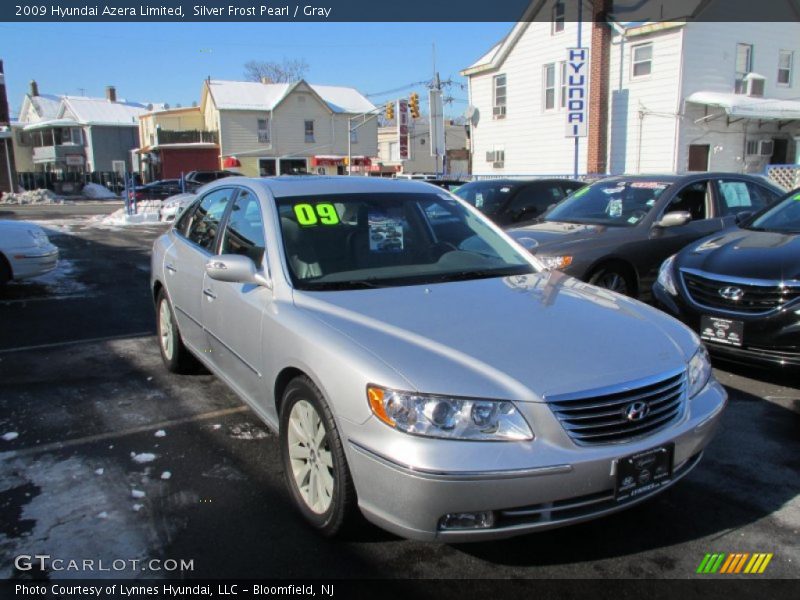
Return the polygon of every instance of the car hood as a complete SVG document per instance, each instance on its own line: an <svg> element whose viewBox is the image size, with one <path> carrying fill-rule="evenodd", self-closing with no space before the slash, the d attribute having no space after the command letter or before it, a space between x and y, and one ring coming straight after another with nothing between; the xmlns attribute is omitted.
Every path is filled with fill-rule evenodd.
<svg viewBox="0 0 800 600"><path fill-rule="evenodd" d="M535 253L548 254L557 249L568 248L576 244L602 240L610 240L630 234L632 228L570 223L554 221L546 221L523 227L508 229L507 233L527 247L532 246L524 241L525 238L536 240L536 245L531 249Z"/></svg>
<svg viewBox="0 0 800 600"><path fill-rule="evenodd" d="M714 274L758 279L783 280L800 279L800 235L761 231L752 231L739 228L705 238L683 251L678 262L679 267L699 269Z"/></svg>
<svg viewBox="0 0 800 600"><path fill-rule="evenodd" d="M0 220L0 230L7 232L43 231L43 229L38 225L34 223L26 221L20 221Z"/></svg>
<svg viewBox="0 0 800 600"><path fill-rule="evenodd" d="M295 292L295 306L307 311L399 372L419 392L540 402L550 395L587 390L632 381L684 367L698 345L697 337L677 321L641 303L589 285L556 271L531 275L416 286L333 292Z"/></svg>

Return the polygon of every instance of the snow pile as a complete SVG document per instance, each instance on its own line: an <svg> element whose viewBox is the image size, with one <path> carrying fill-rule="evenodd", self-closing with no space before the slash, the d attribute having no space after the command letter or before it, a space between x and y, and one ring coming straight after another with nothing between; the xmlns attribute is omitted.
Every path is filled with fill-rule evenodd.
<svg viewBox="0 0 800 600"><path fill-rule="evenodd" d="M0 204L17 204L21 205L30 204L64 204L64 199L48 189L36 189L38 190L27 191L19 193L4 193L0 199Z"/></svg>
<svg viewBox="0 0 800 600"><path fill-rule="evenodd" d="M121 208L114 212L106 216L97 216L92 219L93 224L112 226L123 226L141 224L152 224L160 222L160 216L162 201L158 200L146 200L137 202L137 210L135 214L129 215L126 208Z"/></svg>
<svg viewBox="0 0 800 600"><path fill-rule="evenodd" d="M5 441L11 441L17 438L19 434L17 432L11 431L13 432L8 432L2 435L2 439Z"/></svg>
<svg viewBox="0 0 800 600"><path fill-rule="evenodd" d="M137 464L142 464L154 461L156 459L156 455L152 453L141 453L137 454L133 453L131 457Z"/></svg>
<svg viewBox="0 0 800 600"><path fill-rule="evenodd" d="M146 495L144 491L133 489L131 492L131 496L136 499L140 499L145 497Z"/></svg>
<svg viewBox="0 0 800 600"><path fill-rule="evenodd" d="M155 438L156 437L165 437L166 435L166 431L162 429L159 430L154 433Z"/></svg>
<svg viewBox="0 0 800 600"><path fill-rule="evenodd" d="M92 183L88 183L84 185L81 193L83 197L94 199L115 199L119 197L103 185Z"/></svg>
<svg viewBox="0 0 800 600"><path fill-rule="evenodd" d="M163 480L168 480L170 479L172 474L171 473L170 471L164 471L163 473L162 471L161 478Z"/></svg>

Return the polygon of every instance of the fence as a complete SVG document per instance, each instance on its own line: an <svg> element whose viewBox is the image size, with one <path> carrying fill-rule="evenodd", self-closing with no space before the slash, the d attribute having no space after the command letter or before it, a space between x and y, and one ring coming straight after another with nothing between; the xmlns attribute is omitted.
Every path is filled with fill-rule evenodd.
<svg viewBox="0 0 800 600"><path fill-rule="evenodd" d="M800 187L800 164L784 164L780 165L767 165L765 175L772 181L778 185L788 190Z"/></svg>
<svg viewBox="0 0 800 600"><path fill-rule="evenodd" d="M121 195L125 186L124 176L112 171L113 172L93 172L89 173L75 172L19 172L17 177L18 185L24 189L29 190L46 188L63 195L78 194L86 183L95 183L103 185L116 194Z"/></svg>

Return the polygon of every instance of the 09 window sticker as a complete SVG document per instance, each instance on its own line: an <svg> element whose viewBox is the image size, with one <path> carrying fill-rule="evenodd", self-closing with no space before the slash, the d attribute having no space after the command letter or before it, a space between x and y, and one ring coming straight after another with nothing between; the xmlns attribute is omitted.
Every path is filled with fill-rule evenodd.
<svg viewBox="0 0 800 600"><path fill-rule="evenodd" d="M335 207L332 203L319 203L315 204L307 203L297 203L293 208L298 224L304 227L312 227L321 225L326 226L334 226L340 223L339 215Z"/></svg>

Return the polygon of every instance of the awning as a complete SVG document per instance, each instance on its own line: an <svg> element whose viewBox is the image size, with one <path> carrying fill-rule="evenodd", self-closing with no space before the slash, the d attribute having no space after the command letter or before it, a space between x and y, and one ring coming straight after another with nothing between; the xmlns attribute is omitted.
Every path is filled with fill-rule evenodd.
<svg viewBox="0 0 800 600"><path fill-rule="evenodd" d="M23 131L29 131L45 129L68 127L82 127L82 124L70 119L54 119L52 120L47 120L28 124L23 127Z"/></svg>
<svg viewBox="0 0 800 600"><path fill-rule="evenodd" d="M347 165L347 156L337 155L317 155L312 157L311 158L311 166L334 166ZM350 157L353 165L359 165L368 166L372 163L370 157L360 155Z"/></svg>
<svg viewBox="0 0 800 600"><path fill-rule="evenodd" d="M800 120L800 101L754 97L742 94L725 93L701 91L692 94L687 98L686 102L718 108L722 108L728 116L748 119L785 121Z"/></svg>

